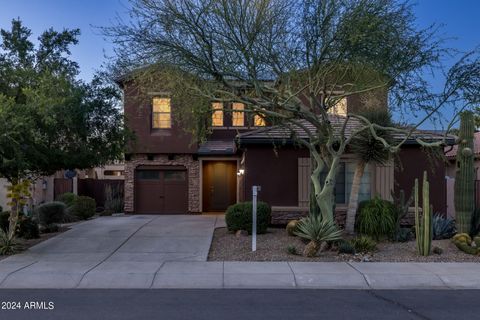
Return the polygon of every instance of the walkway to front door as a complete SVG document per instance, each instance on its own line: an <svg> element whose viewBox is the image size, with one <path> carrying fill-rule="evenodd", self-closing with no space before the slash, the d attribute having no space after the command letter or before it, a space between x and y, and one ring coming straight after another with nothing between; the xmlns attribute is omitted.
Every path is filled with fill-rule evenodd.
<svg viewBox="0 0 480 320"><path fill-rule="evenodd" d="M0 261L0 287L17 288L67 288L96 286L101 287L149 287L153 282L156 273L166 261L206 261L216 224L221 226L224 218L213 215L175 215L149 216L135 215L120 217L102 217L76 225L70 230L31 248L25 252Z"/></svg>

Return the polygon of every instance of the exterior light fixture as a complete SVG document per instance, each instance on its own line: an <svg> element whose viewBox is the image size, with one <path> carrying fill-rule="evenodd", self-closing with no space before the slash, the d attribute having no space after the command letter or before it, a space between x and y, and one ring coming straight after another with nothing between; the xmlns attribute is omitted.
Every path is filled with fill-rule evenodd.
<svg viewBox="0 0 480 320"><path fill-rule="evenodd" d="M239 169L237 173L237 176L241 176L244 175L245 171L244 169Z"/></svg>

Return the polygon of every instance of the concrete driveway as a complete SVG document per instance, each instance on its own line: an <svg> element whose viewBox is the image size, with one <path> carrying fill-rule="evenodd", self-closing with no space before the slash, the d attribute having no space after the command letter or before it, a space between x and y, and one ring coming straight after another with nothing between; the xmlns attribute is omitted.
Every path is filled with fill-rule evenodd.
<svg viewBox="0 0 480 320"><path fill-rule="evenodd" d="M0 288L84 288L95 287L126 288L149 287L154 281L155 275L166 261L206 261L215 226L224 224L223 218L219 216L192 215L150 216L135 215L119 217L102 217L76 225L70 230L56 237L43 242L18 255L0 261Z"/></svg>

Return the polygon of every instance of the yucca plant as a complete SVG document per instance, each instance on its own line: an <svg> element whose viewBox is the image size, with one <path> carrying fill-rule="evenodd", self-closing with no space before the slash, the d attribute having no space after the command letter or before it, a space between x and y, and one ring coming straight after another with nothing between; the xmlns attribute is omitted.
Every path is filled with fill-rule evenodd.
<svg viewBox="0 0 480 320"><path fill-rule="evenodd" d="M323 220L319 214L318 216L311 216L301 219L297 225L296 232L295 230L294 234L302 238L310 241L306 246L304 251L304 255L310 257L315 256L319 249L322 242L328 242L335 241L341 239L342 231L338 229L334 222L327 220Z"/></svg>
<svg viewBox="0 0 480 320"><path fill-rule="evenodd" d="M9 255L14 254L21 250L21 246L17 241L15 238L11 238L4 230L0 228L0 255Z"/></svg>

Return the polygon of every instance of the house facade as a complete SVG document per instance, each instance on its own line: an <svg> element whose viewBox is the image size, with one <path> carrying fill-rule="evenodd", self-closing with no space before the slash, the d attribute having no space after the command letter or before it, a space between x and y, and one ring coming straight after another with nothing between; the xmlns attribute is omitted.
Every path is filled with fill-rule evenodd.
<svg viewBox="0 0 480 320"><path fill-rule="evenodd" d="M174 118L174 108L168 94L151 92L146 98L138 99L139 91L131 84L123 84L124 94L124 109L128 126L137 137L125 157L125 212L133 214L198 214L208 212L224 212L229 205L251 199L252 185L262 186L259 198L272 206L274 222L283 223L293 216L307 212L310 183L310 162L308 150L300 147L291 139L289 133L267 123L260 115L251 115L242 112L244 105L237 103L222 104L214 101L211 105L211 133L203 144L192 143L193 139ZM376 195L391 200L391 192L403 189L409 194L414 184L414 179L422 176L423 170L428 170L433 191L441 197L433 204L439 211L444 210L444 165L441 161L431 164L412 138L389 165L383 166L369 165L362 180L360 199L368 199ZM346 210L356 159L353 154L346 153L343 159L336 185L337 216L342 223L342 215ZM362 99L355 96L343 100L333 118L339 120L346 113L362 109Z"/></svg>

